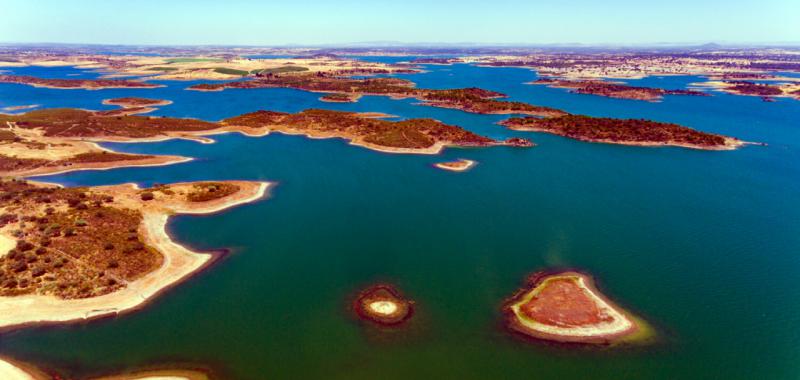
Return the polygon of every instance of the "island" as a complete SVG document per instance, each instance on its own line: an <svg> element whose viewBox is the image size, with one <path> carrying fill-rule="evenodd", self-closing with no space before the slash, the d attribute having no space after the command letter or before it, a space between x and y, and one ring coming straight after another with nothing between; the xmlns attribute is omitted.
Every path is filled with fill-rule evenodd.
<svg viewBox="0 0 800 380"><path fill-rule="evenodd" d="M341 103L353 103L358 101L361 97L361 95L357 94L332 93L331 93L323 96L318 99L324 102Z"/></svg>
<svg viewBox="0 0 800 380"><path fill-rule="evenodd" d="M619 83L614 83L598 80L569 80L550 78L541 78L528 84L545 85L552 88L559 88L570 89L574 92L580 94L588 94L614 98L650 101L657 101L662 99L664 95L680 95L703 96L711 96L704 92L692 90L669 90L658 88L632 86Z"/></svg>
<svg viewBox="0 0 800 380"><path fill-rule="evenodd" d="M292 134L300 134L315 138L327 138L336 137L350 140L351 144L379 151L393 153L418 153L437 154L446 146L469 147L510 146L526 147L532 145L528 140L512 139L501 141L478 135L456 126L448 125L432 119L412 119L393 121L364 117L354 113L317 109L311 109L292 114L268 111L258 111L226 119L220 123L235 128L248 128Z"/></svg>
<svg viewBox="0 0 800 380"><path fill-rule="evenodd" d="M709 87L729 94L761 97L762 100L770 102L779 97L786 97L800 100L800 83L796 82L772 83L760 83L744 80L727 80L723 81L717 80L713 80L705 82L694 83L694 85L704 87ZM795 78L787 78L789 79L796 80Z"/></svg>
<svg viewBox="0 0 800 380"><path fill-rule="evenodd" d="M155 99L136 97L125 97L121 98L117 98L107 99L103 100L103 104L113 105L117 105L124 108L141 107L155 107L167 105L172 104L172 101L167 100Z"/></svg>
<svg viewBox="0 0 800 380"><path fill-rule="evenodd" d="M388 96L394 99L413 98L420 100L425 105L444 108L451 108L473 113L488 114L519 114L549 117L565 115L567 112L547 107L537 106L521 102L496 100L507 96L505 94L478 88L444 89L445 90L416 88L414 82L396 78L372 78L360 79L322 74L299 74L273 75L249 80L219 83L203 83L190 86L188 90L207 91L219 91L229 88L245 89L264 88L290 88L314 92L344 95L336 99L343 99L355 96L371 95Z"/></svg>
<svg viewBox="0 0 800 380"><path fill-rule="evenodd" d="M404 323L412 316L414 309L414 302L403 298L397 289L391 285L379 284L368 288L361 292L354 302L353 307L357 316L364 320L369 321L382 326L396 326Z"/></svg>
<svg viewBox="0 0 800 380"><path fill-rule="evenodd" d="M0 83L14 83L46 88L63 89L84 89L91 90L115 88L152 88L163 87L163 85L152 84L140 81L113 79L63 79L41 78L29 76L0 75Z"/></svg>
<svg viewBox="0 0 800 380"><path fill-rule="evenodd" d="M168 100L163 100L143 98L133 97L126 97L124 98L106 99L101 103L108 105L116 105L120 107L118 110L97 111L96 114L104 116L115 116L132 115L148 113L156 110L158 106L173 104Z"/></svg>
<svg viewBox="0 0 800 380"><path fill-rule="evenodd" d="M513 130L542 132L549 133L582 141L639 146L672 146L708 150L731 150L743 146L744 142L735 138L698 131L690 128L671 123L665 123L639 119L622 119L595 117L579 115L567 115L554 118L545 118L523 117L511 118L498 123Z"/></svg>
<svg viewBox="0 0 800 380"><path fill-rule="evenodd" d="M434 164L434 166L440 169L456 172L462 172L467 171L477 165L476 161L465 159L459 159L454 161L442 162Z"/></svg>
<svg viewBox="0 0 800 380"><path fill-rule="evenodd" d="M169 216L176 214L209 214L264 198L270 184L266 182L230 181L169 184L142 189L132 184L108 186L65 188L21 180L0 180L0 240L14 244L3 244L5 251L0 252L0 329L15 328L26 324L82 320L129 311L141 306L166 288L175 284L212 262L213 255L192 251L173 242L165 230Z"/></svg>
<svg viewBox="0 0 800 380"><path fill-rule="evenodd" d="M36 108L41 106L37 104L32 104L30 105L9 106L1 109L4 111L17 111L31 109Z"/></svg>
<svg viewBox="0 0 800 380"><path fill-rule="evenodd" d="M529 141L517 138L501 141L478 135L456 126L449 125L430 119L412 119L397 121L381 120L392 115L376 113L358 113L310 109L293 114L268 111L259 111L233 117L217 122L210 122L187 118L153 117L76 109L42 109L14 115L0 115L0 176L29 176L89 169L104 169L129 166L157 166L189 161L188 157L116 153L96 145L101 141L158 141L175 138L196 140L205 143L214 142L205 136L233 132L242 133L249 136L263 136L271 132L305 135L316 138L341 138L349 140L352 144L383 152L400 153L436 154L446 147L533 146Z"/></svg>
<svg viewBox="0 0 800 380"><path fill-rule="evenodd" d="M565 272L549 274L542 272L530 276L525 287L507 301L503 310L506 317L506 325L512 331L528 338L565 343L596 344L612 344L642 340L650 337L653 333L646 324L611 302L597 290L591 278L585 274L574 272Z"/></svg>

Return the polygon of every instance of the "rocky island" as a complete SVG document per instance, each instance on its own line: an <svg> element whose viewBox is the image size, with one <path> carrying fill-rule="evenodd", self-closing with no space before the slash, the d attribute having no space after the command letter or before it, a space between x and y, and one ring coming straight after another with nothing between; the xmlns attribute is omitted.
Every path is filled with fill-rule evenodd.
<svg viewBox="0 0 800 380"><path fill-rule="evenodd" d="M353 307L356 313L361 319L385 326L394 326L399 325L407 321L413 315L413 301L408 300L403 298L397 289L390 285L381 284L371 287L361 292L355 301Z"/></svg>
<svg viewBox="0 0 800 380"><path fill-rule="evenodd" d="M474 167L477 163L476 161L465 159L459 159L454 161L442 162L434 164L434 166L440 169L449 171L460 172L467 171Z"/></svg>

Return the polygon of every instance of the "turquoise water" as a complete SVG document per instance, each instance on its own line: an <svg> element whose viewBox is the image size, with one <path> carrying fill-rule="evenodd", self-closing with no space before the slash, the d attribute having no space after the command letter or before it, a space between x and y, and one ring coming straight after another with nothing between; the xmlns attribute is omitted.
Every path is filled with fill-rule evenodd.
<svg viewBox="0 0 800 380"><path fill-rule="evenodd" d="M214 179L252 179L278 182L270 199L210 216L177 216L169 225L177 240L197 249L230 248L230 253L215 266L160 296L142 311L90 323L30 328L0 335L0 354L36 363L67 376L83 376L148 366L199 365L229 379L297 378L388 379L428 378L655 379L797 379L800 375L800 288L794 284L800 272L800 102L783 99L768 104L757 98L716 94L712 97L670 96L658 104L605 98L522 84L537 77L529 69L428 65L428 73L402 76L430 88L476 86L508 93L512 99L598 116L639 117L671 122L769 144L724 153L671 148L655 149L583 143L551 135L508 131L494 123L505 118L415 105L416 101L367 96L355 104L321 103L316 94L284 89L228 90L217 93L183 91L194 82L163 82L167 88L137 90L66 91L0 84L0 106L34 104L101 109L100 100L123 95L163 98L174 101L153 114L216 120L259 109L294 111L313 107L390 113L402 117L431 117L494 137L525 136L537 142L537 148L448 149L440 156L390 155L351 146L339 139L317 140L274 134L260 139L225 134L210 146L182 140L143 144L106 144L121 151L188 155L198 160L173 166L80 172L43 178L69 185L97 185L134 181L141 184ZM500 306L530 272L553 267L576 268L592 273L605 293L655 326L660 340L651 346L610 349L565 348L522 341L502 330ZM405 330L381 331L355 321L346 309L355 292L378 281L392 282L417 302L418 312ZM471 172L453 174L430 167L434 162L464 157L480 162ZM630 82L666 88L683 88L698 77L662 77ZM30 75L66 75L70 70L37 68Z"/></svg>

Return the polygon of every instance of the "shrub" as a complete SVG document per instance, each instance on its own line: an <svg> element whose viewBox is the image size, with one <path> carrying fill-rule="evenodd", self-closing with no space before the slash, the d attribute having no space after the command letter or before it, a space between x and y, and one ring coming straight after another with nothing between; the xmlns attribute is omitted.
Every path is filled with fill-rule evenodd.
<svg viewBox="0 0 800 380"><path fill-rule="evenodd" d="M20 241L17 241L16 247L18 250L23 252L28 251L34 248L34 245L29 242L22 240L18 240Z"/></svg>
<svg viewBox="0 0 800 380"><path fill-rule="evenodd" d="M149 201L154 199L154 194L151 192L145 192L140 195L141 199L145 201Z"/></svg>
<svg viewBox="0 0 800 380"><path fill-rule="evenodd" d="M32 270L32 276L34 277L38 277L43 275L47 272L46 271L43 267L37 267Z"/></svg>

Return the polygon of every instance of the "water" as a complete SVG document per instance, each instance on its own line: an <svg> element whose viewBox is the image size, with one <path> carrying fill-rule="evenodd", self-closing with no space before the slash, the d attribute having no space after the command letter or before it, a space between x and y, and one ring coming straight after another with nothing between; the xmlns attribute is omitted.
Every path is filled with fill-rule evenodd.
<svg viewBox="0 0 800 380"><path fill-rule="evenodd" d="M90 323L30 328L0 335L0 353L35 363L68 376L84 376L146 366L202 365L229 379L295 378L390 379L426 378L657 379L798 379L800 352L800 288L793 283L800 273L800 156L800 102L784 99L768 104L756 98L717 94L712 97L671 96L656 104L573 94L565 90L521 84L537 77L527 69L430 65L426 74L400 75L428 88L475 86L508 93L512 99L598 116L639 117L671 122L769 144L724 153L671 148L643 148L584 143L550 135L509 131L495 124L506 116L479 115L415 105L416 101L367 96L354 104L319 103L319 95L286 89L234 90L210 93L183 90L195 82L162 82L169 87L143 90L55 90L0 84L0 103L108 109L100 100L123 95L163 98L174 101L153 114L216 120L261 108L292 112L311 107L391 113L400 117L431 117L497 138L520 136L533 138L537 148L448 149L440 156L382 154L350 145L339 139L315 140L278 134L252 139L236 134L217 136L218 144L205 145L187 141L105 145L126 152L177 154L199 158L193 162L163 167L80 172L43 178L69 185L99 185L133 181L144 185L188 180L241 179L277 181L270 199L209 216L177 216L168 226L177 240L197 249L231 248L231 254L210 269L166 292L141 311ZM567 349L521 341L502 330L500 306L530 272L553 267L578 268L592 273L605 293L655 326L660 340L651 346L619 349ZM381 281L391 282L417 302L418 312L406 328L386 333L361 324L346 309L353 296L363 287ZM463 157L480 162L471 172L453 173L432 168L434 162ZM683 88L697 77L662 77L630 82L667 88Z"/></svg>

